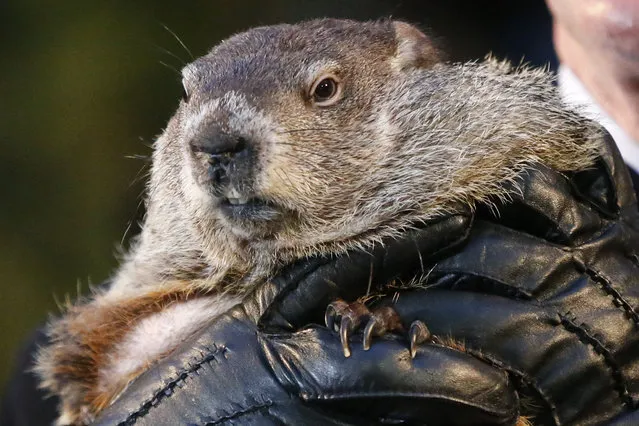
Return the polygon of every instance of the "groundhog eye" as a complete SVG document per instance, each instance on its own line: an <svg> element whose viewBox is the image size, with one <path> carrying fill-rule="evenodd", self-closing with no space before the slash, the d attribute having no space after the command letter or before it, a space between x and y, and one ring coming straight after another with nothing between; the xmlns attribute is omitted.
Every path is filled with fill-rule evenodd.
<svg viewBox="0 0 639 426"><path fill-rule="evenodd" d="M311 93L313 100L316 104L321 106L325 106L329 105L333 103L337 100L339 93L339 83L335 78L331 77L327 77L322 79L321 79L314 85Z"/></svg>

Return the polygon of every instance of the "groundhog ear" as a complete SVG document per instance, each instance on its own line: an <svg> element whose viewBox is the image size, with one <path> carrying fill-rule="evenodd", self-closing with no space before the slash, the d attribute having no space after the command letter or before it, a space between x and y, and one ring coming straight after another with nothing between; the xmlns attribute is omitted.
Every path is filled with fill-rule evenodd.
<svg viewBox="0 0 639 426"><path fill-rule="evenodd" d="M440 54L430 38L413 25L400 21L394 21L393 24L395 31L397 46L395 57L393 62L399 69L418 68L429 68L441 61Z"/></svg>

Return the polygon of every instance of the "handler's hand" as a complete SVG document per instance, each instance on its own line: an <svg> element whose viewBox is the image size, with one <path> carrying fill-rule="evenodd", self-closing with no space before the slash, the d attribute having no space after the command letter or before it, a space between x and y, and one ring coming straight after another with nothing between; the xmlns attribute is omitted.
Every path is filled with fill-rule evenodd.
<svg viewBox="0 0 639 426"><path fill-rule="evenodd" d="M228 424L290 425L409 424L449 425L480 424L509 425L517 419L519 405L517 395L505 373L467 354L437 345L423 346L418 359L411 359L404 342L389 340L378 342L369 352L355 347L351 359L344 358L340 342L332 332L322 327L315 327L296 332L285 332L280 308L301 318L312 314L304 309L311 297L324 308L337 289L349 287L350 282L368 282L371 261L380 266L387 264L386 274L396 275L420 265L419 255L411 241L411 255L406 256L405 242L398 241L369 253L360 252L333 259L313 259L293 266L249 296L243 303L215 320L195 338L139 378L101 415L96 424L176 425L181 424L209 425ZM436 256L454 248L468 236L469 219L463 216L452 216L421 232L420 249ZM395 256L402 252L401 261Z"/></svg>
<svg viewBox="0 0 639 426"><path fill-rule="evenodd" d="M568 177L545 169L527 176L522 199L500 209L501 216L478 215L465 249L435 265L429 280L430 290L402 294L394 308L406 323L419 319L426 323L432 333L442 338L449 336L465 344L469 352L509 372L538 412L534 425L639 424L639 316L639 222L637 204L625 166L610 143L597 168Z"/></svg>

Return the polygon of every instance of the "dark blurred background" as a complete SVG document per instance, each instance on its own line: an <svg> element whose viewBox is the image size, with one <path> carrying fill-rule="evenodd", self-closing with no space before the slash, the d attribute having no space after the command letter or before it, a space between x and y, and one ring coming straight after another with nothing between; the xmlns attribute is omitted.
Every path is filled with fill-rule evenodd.
<svg viewBox="0 0 639 426"><path fill-rule="evenodd" d="M88 291L88 283L98 283L108 277L117 264L116 254L136 230L144 208L140 204L147 164L141 157L149 155L152 142L176 107L181 91L179 70L191 57L171 33L175 33L196 57L203 54L219 40L248 27L325 16L365 19L393 16L430 28L447 49L451 60L479 59L489 52L519 62L522 58L536 65L557 64L552 52L550 19L543 1L350 0L199 0L175 2L152 0L96 2L69 0L61 2L26 0L0 1L0 394L21 344L34 328L44 323L48 314L57 312L56 301Z"/></svg>

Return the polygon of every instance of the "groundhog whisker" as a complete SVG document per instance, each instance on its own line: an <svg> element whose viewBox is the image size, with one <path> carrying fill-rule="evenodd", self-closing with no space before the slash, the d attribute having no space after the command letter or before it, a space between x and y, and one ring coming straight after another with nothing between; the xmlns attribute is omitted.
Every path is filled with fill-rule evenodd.
<svg viewBox="0 0 639 426"><path fill-rule="evenodd" d="M339 135L339 139L335 138L337 140L343 140L345 135L353 134L354 135L361 134L361 130L355 129L343 129L331 127L327 127L325 128L303 128L288 130L279 130L274 133L279 134L290 134L302 132L315 131L321 132L330 131L336 131ZM327 137L327 135L322 134L322 137Z"/></svg>
<svg viewBox="0 0 639 426"><path fill-rule="evenodd" d="M168 63L162 61L158 61L159 63L168 69L172 71L176 74L181 77L181 73L173 66L168 64Z"/></svg>
<svg viewBox="0 0 639 426"><path fill-rule="evenodd" d="M163 24L161 24L164 29L172 35L181 46L189 55L192 61L195 58L191 51L175 32L168 27L167 25Z"/></svg>
<svg viewBox="0 0 639 426"><path fill-rule="evenodd" d="M282 180L284 180L288 181L289 185L289 190L293 193L297 195L301 194L300 193L299 189L297 187L290 178L290 177L283 168L279 168L275 170L275 174ZM284 177L281 176L283 175Z"/></svg>
<svg viewBox="0 0 639 426"><path fill-rule="evenodd" d="M157 49L166 54L179 61L181 67L186 65L186 61L174 53L167 49L160 46L156 44L152 45Z"/></svg>
<svg viewBox="0 0 639 426"><path fill-rule="evenodd" d="M302 155L296 155L299 153L285 153L282 155L295 161L299 161L311 169L319 171L324 171L328 170L325 164L319 161L315 161L310 157Z"/></svg>

